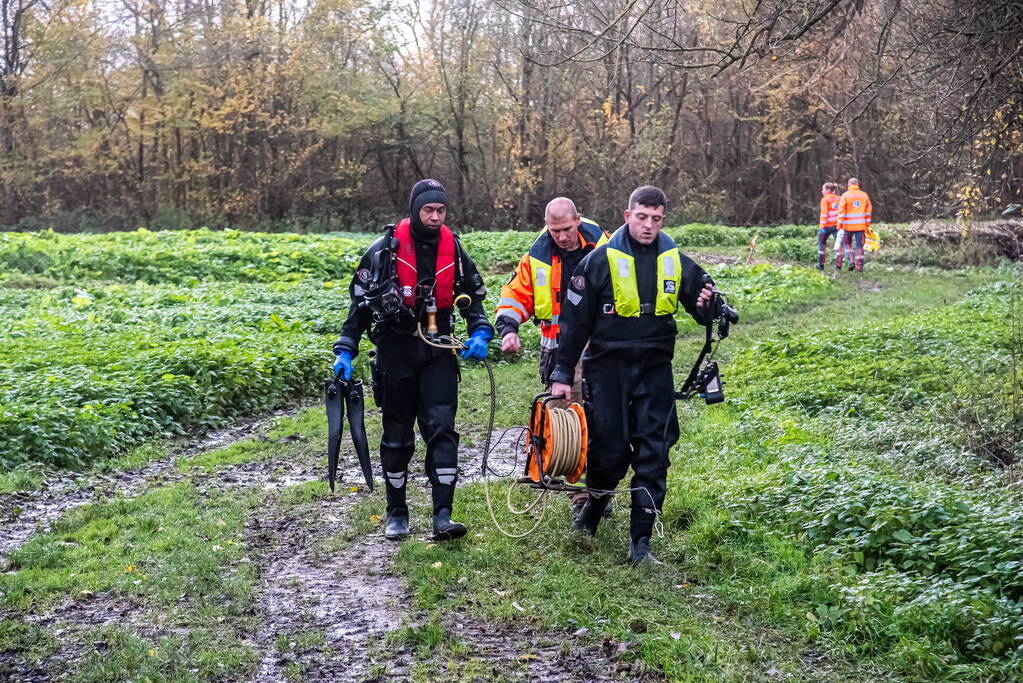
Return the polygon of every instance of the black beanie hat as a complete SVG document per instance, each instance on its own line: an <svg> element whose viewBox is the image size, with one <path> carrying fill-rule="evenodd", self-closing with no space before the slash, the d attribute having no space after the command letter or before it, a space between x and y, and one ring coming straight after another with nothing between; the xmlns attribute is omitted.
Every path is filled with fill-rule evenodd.
<svg viewBox="0 0 1023 683"><path fill-rule="evenodd" d="M429 230L422 223L419 216L421 208L426 204L433 203L439 203L447 205L447 199L446 190L440 182L432 179L424 179L417 182L411 190L409 200L409 210L411 221L411 226L419 232Z"/></svg>

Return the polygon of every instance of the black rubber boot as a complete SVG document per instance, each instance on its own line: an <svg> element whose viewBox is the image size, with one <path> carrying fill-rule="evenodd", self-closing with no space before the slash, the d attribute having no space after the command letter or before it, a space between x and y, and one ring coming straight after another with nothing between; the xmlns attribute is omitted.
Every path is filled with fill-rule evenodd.
<svg viewBox="0 0 1023 683"><path fill-rule="evenodd" d="M407 516L408 512L408 507L406 497L406 484L407 474L404 470L399 473L388 473L385 468L384 475L388 518L393 513L401 513ZM394 486L396 481L401 486Z"/></svg>
<svg viewBox="0 0 1023 683"><path fill-rule="evenodd" d="M407 510L396 510L388 515L385 531L385 537L389 540L401 540L407 538L410 534L409 518Z"/></svg>
<svg viewBox="0 0 1023 683"><path fill-rule="evenodd" d="M628 554L627 561L633 566L639 566L640 564L663 565L663 563L656 559L650 551L649 545L650 541L650 537L643 537L632 540Z"/></svg>
<svg viewBox="0 0 1023 683"><path fill-rule="evenodd" d="M587 533L592 536L596 536L597 528L609 501L609 497L595 498L590 496L575 518L572 527L572 531L578 531Z"/></svg>
<svg viewBox="0 0 1023 683"><path fill-rule="evenodd" d="M585 495L581 495L575 494L572 498L572 510L574 516L578 516L588 499ZM603 518L607 519L612 517L613 509L613 501L609 501L603 510L602 515Z"/></svg>
<svg viewBox="0 0 1023 683"><path fill-rule="evenodd" d="M443 508L433 515L433 540L438 541L444 541L457 539L463 537L467 533L467 529L463 524L451 521L451 514L449 509Z"/></svg>

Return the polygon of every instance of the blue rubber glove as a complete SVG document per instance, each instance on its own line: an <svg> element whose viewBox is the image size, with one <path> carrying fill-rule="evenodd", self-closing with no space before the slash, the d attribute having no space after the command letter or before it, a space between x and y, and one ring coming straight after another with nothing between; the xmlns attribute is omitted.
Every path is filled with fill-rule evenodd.
<svg viewBox="0 0 1023 683"><path fill-rule="evenodd" d="M350 380L352 373L352 357L349 351L341 351L337 356L333 368L335 376L343 378L345 380Z"/></svg>
<svg viewBox="0 0 1023 683"><path fill-rule="evenodd" d="M469 339L465 344L461 356L465 359L478 361L486 358L488 349L488 343L492 337L491 331L486 328L481 328L473 332Z"/></svg>

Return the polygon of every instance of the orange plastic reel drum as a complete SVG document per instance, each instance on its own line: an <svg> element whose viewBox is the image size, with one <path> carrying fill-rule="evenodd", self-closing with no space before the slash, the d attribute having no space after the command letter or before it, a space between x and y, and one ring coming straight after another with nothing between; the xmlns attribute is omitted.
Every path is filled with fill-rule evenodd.
<svg viewBox="0 0 1023 683"><path fill-rule="evenodd" d="M552 422L549 413L549 404L543 404L540 410L536 410L531 428L534 434L538 433L543 421L543 450L541 455L545 473L550 466L552 446ZM570 483L577 483L582 477L585 471L586 465L588 442L588 429L584 409L577 403L572 402L567 409L573 412L578 416L581 429L581 451L578 465L575 471L564 478ZM529 463L529 475L534 482L540 482L540 476L536 457L529 457L534 449L533 445L530 441L527 445L527 456Z"/></svg>

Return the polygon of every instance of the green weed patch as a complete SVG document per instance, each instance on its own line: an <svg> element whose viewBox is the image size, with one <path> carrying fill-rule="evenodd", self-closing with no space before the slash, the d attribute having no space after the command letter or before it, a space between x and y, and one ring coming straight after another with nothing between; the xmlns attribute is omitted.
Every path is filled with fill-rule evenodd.
<svg viewBox="0 0 1023 683"><path fill-rule="evenodd" d="M244 564L236 564L244 554L241 532L247 510L257 503L256 498L236 498L229 494L202 494L190 484L175 484L132 498L120 498L101 504L83 506L66 512L54 525L51 532L35 537L8 556L8 572L0 576L1 601L7 608L21 611L48 607L64 599L85 599L107 589L125 596L137 596L155 604L171 605L183 597L196 601L215 600L234 610L242 610L253 579L253 571Z"/></svg>
<svg viewBox="0 0 1023 683"><path fill-rule="evenodd" d="M272 282L313 278L322 280L345 279L354 271L363 250L374 238L370 235L355 239L331 235L270 234L228 230L222 231L198 230L155 232L141 229L136 231L95 235L63 235L52 232L0 234L0 266L29 275L42 276L61 281L103 280L133 283L140 280L151 284L180 283L203 280L255 282Z"/></svg>
<svg viewBox="0 0 1023 683"><path fill-rule="evenodd" d="M967 296L963 302L924 314L882 322L868 321L843 330L820 334L806 333L784 336L759 342L737 356L729 370L733 381L743 387L743 396L752 403L798 409L812 415L824 413L878 419L890 411L900 411L922 406L955 387L957 377L972 381L974 377L1007 369L1011 353L1009 331L1008 304L1012 285L1001 282L984 291Z"/></svg>
<svg viewBox="0 0 1023 683"><path fill-rule="evenodd" d="M155 437L181 433L188 428L217 426L237 416L265 410L302 396L316 395L348 304L347 284L353 265L366 243L344 237L285 235L200 230L169 233L134 232L92 236L12 233L0 236L0 264L24 274L19 277L82 280L84 284L15 288L0 288L0 384L6 387L0 412L0 469L31 463L74 468L119 455ZM745 316L761 316L828 294L833 283L814 271L786 266L714 266L710 271ZM535 236L530 233L471 233L465 245L481 263L514 263ZM522 326L526 362L538 354L539 334L534 325ZM506 274L488 276L489 310L494 310ZM683 325L695 329L683 314Z"/></svg>

